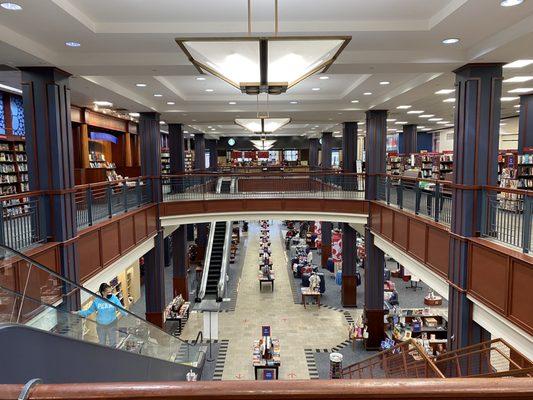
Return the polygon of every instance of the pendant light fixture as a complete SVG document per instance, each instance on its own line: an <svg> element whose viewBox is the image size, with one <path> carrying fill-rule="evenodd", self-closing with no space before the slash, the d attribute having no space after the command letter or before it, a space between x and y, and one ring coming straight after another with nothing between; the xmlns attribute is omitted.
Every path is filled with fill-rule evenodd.
<svg viewBox="0 0 533 400"><path fill-rule="evenodd" d="M261 93L280 94L310 76L318 72L326 72L351 40L351 36L278 36L278 0L274 0L275 12L275 32L273 36L251 36L251 0L248 0L248 36L230 37L211 37L175 38L176 42L189 60L201 74L208 73L218 77L246 94L257 94Z"/></svg>
<svg viewBox="0 0 533 400"><path fill-rule="evenodd" d="M276 142L276 140L268 140L264 137L263 137L259 140L250 140L256 149L262 151L267 151L271 149L274 145Z"/></svg>
<svg viewBox="0 0 533 400"><path fill-rule="evenodd" d="M261 112L260 110L259 95L257 95L257 114L256 118L237 118L233 121L238 125L254 133L264 135L273 133L284 126L290 123L291 119L287 117L283 118L271 118L269 112L269 94L266 94L266 111Z"/></svg>

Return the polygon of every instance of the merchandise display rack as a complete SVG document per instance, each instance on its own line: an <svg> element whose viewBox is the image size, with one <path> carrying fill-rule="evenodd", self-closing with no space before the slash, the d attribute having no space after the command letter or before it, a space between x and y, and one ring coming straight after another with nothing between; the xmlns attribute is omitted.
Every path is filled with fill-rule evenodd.
<svg viewBox="0 0 533 400"><path fill-rule="evenodd" d="M192 171L194 168L194 151L190 150L186 150L185 153L185 171Z"/></svg>
<svg viewBox="0 0 533 400"><path fill-rule="evenodd" d="M24 137L17 137L15 136L9 137L2 136L0 139L0 195L10 195L23 193L29 191L29 180L27 159L27 155L25 151L25 141ZM3 213L3 217L24 215L30 212L30 205L28 197L2 201Z"/></svg>
<svg viewBox="0 0 533 400"><path fill-rule="evenodd" d="M108 181L112 181L121 179L121 176L117 175L115 163L107 162L103 153L93 151L89 153L89 162L90 168L97 169L106 169L106 176Z"/></svg>
<svg viewBox="0 0 533 400"><path fill-rule="evenodd" d="M518 189L524 189L528 190L533 188L533 148L524 148L524 154L518 155L517 170L516 172L517 186Z"/></svg>
<svg viewBox="0 0 533 400"><path fill-rule="evenodd" d="M516 151L508 151L504 152L500 152L498 156L498 183L501 188L517 189L519 185L519 182L517 178L518 169L517 168L517 160L519 157ZM499 204L500 208L509 211L518 212L522 211L521 206L520 196L514 193L500 192L498 195Z"/></svg>
<svg viewBox="0 0 533 400"><path fill-rule="evenodd" d="M166 175L170 174L170 157L169 148L165 147L164 147L162 148L161 149L161 168L162 174Z"/></svg>

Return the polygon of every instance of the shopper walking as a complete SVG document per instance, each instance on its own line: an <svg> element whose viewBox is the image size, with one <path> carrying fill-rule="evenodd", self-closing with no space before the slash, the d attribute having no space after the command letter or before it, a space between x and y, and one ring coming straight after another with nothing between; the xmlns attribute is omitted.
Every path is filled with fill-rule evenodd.
<svg viewBox="0 0 533 400"><path fill-rule="evenodd" d="M85 318L96 312L97 333L100 344L115 347L117 343L118 332L117 325L117 309L122 315L126 315L118 298L112 291L112 287L106 283L102 283L99 288L99 293L102 298L96 296L89 308L85 310L81 310L77 312L78 315ZM104 297L107 301L103 300Z"/></svg>

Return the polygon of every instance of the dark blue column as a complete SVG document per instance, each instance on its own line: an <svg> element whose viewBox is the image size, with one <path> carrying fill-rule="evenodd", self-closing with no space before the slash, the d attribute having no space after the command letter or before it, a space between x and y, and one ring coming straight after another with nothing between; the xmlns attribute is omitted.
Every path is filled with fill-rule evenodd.
<svg viewBox="0 0 533 400"><path fill-rule="evenodd" d="M364 313L369 335L366 345L366 349L379 349L381 341L384 335L383 306L383 285L384 263L383 252L374 245L374 237L367 225L365 231L365 247L366 253L365 276L365 306ZM366 113L367 134L366 139L366 200L376 200L379 176L386 172L386 160L387 110L371 110Z"/></svg>
<svg viewBox="0 0 533 400"><path fill-rule="evenodd" d="M342 223L342 277L341 300L343 307L357 307L357 281L356 276L357 254L356 231L347 223Z"/></svg>
<svg viewBox="0 0 533 400"><path fill-rule="evenodd" d="M529 149L533 148L533 94L526 95L520 96L520 112L519 121L518 144L518 151L520 154L524 154L524 149Z"/></svg>
<svg viewBox="0 0 533 400"><path fill-rule="evenodd" d="M313 139L309 139L309 166L310 170L316 169L318 167L319 145L319 139L315 138L311 138Z"/></svg>
<svg viewBox="0 0 533 400"><path fill-rule="evenodd" d="M194 169L203 171L206 169L205 156L205 137L203 133L199 133L194 135Z"/></svg>
<svg viewBox="0 0 533 400"><path fill-rule="evenodd" d="M144 257L145 263L145 286L146 308L146 319L151 322L161 327L163 326L163 312L166 305L165 294L165 274L164 269L165 263L163 230L160 224L159 213L159 208L157 211L157 233L154 239L154 248L147 253ZM141 168L143 176L148 176L154 178L152 191L154 202L159 203L162 199L161 188L159 180L161 168L160 164L161 160L160 149L161 138L160 135L159 113L150 112L141 114L139 121L139 132L141 139Z"/></svg>
<svg viewBox="0 0 533 400"><path fill-rule="evenodd" d="M367 225L365 228L365 244L366 254L365 277L365 318L368 329L369 336L366 345L367 350L378 350L384 337L384 264L384 255L383 251L374 245L374 236Z"/></svg>
<svg viewBox="0 0 533 400"><path fill-rule="evenodd" d="M217 144L217 140L207 140L206 143L209 150L209 170L214 172L217 171L218 167L217 165L218 163Z"/></svg>
<svg viewBox="0 0 533 400"><path fill-rule="evenodd" d="M413 154L417 152L417 124L409 124L407 125L403 125L403 132L399 135L404 139L401 141L402 145L400 149L399 148L399 153L408 155Z"/></svg>
<svg viewBox="0 0 533 400"><path fill-rule="evenodd" d="M331 169L332 165L332 145L333 137L332 132L322 132L321 165L322 169Z"/></svg>
<svg viewBox="0 0 533 400"><path fill-rule="evenodd" d="M48 192L39 198L38 221L41 238L56 242L64 242L59 248L61 274L72 281L79 282L79 266L76 240L77 235L76 212L74 197L74 180L73 139L70 115L71 106L69 80L70 74L52 67L33 67L31 68L21 68L26 135L26 149L28 157L29 180L30 190ZM80 305L79 293L75 292L65 298L64 307L70 310L79 309ZM72 288L64 287L64 294L71 293Z"/></svg>
<svg viewBox="0 0 533 400"><path fill-rule="evenodd" d="M449 294L449 326L448 349L455 349L474 344L480 336L476 333L472 318L472 305L466 296L468 273L468 244L464 237L477 236L481 229L484 211L481 185L496 186L497 180L500 109L501 111L502 68L501 64L469 64L455 71L456 77L456 93L454 159L453 190L451 232L449 265L448 278L451 282Z"/></svg>
<svg viewBox="0 0 533 400"><path fill-rule="evenodd" d="M183 129L182 124L169 124L169 142L170 164L170 174L182 174L185 170L185 147Z"/></svg>
<svg viewBox="0 0 533 400"><path fill-rule="evenodd" d="M365 159L366 169L366 200L373 200L377 198L377 189L379 174L384 174L386 171L386 145L387 123L386 121L388 112L385 110L371 110L366 112L366 124L367 130L366 139L366 155Z"/></svg>
<svg viewBox="0 0 533 400"><path fill-rule="evenodd" d="M331 222L325 221L321 221L321 234L322 238L321 247L321 263L322 267L326 267L327 261L331 256L331 252L332 242L331 244L332 236L332 231L333 227Z"/></svg>
<svg viewBox="0 0 533 400"><path fill-rule="evenodd" d="M188 267L188 250L186 234L187 225L180 225L171 235L172 244L173 282L173 293L175 297L181 294L185 300L189 299L188 275L187 271Z"/></svg>
<svg viewBox="0 0 533 400"><path fill-rule="evenodd" d="M356 173L357 147L357 138L358 122L343 122L343 140L342 144L343 160L343 171L350 173Z"/></svg>

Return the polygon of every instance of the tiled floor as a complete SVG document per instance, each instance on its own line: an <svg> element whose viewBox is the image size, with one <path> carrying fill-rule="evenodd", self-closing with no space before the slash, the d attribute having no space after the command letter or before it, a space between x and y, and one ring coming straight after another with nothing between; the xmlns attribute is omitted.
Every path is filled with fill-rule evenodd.
<svg viewBox="0 0 533 400"><path fill-rule="evenodd" d="M347 336L348 325L345 316L342 312L324 307L309 306L305 310L301 304L295 304L290 285L292 278L287 270L279 222L272 222L271 227L273 270L275 274L275 289L273 293L266 287L260 292L257 278L258 272L258 244L259 231L257 223L249 223L248 244L240 257L244 257L244 265L238 287L238 295L235 311L219 313L219 339L229 341L222 374L222 380L246 380L254 378L254 371L251 362L253 341L259 337L262 325L270 325L273 336L281 340L281 356L280 379L309 379L317 375L316 371L308 369L306 349L330 349L345 341ZM203 325L202 313L192 313L189 321L182 335L183 339L192 339ZM354 316L362 311L353 310ZM220 364L216 371L220 372Z"/></svg>

